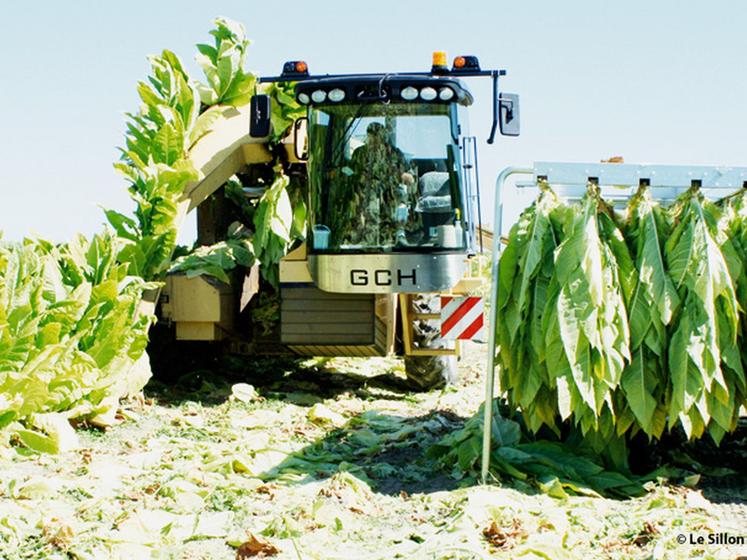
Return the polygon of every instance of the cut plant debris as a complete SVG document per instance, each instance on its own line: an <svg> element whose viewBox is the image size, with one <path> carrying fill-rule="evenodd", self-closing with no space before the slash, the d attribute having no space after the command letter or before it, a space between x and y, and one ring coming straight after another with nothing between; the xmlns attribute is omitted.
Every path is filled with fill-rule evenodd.
<svg viewBox="0 0 747 560"><path fill-rule="evenodd" d="M717 488L703 483L710 476L684 478L678 487L659 481L635 482L643 496L624 500L598 497L604 487L620 490L626 483L587 454L558 452L557 445L522 442L514 422L497 420L504 450L495 456L506 463L498 484L480 485L452 462L445 470L427 450L446 437L453 441L442 449L467 466L472 446L455 442L479 427L479 420L471 421L483 390L480 377L469 372L480 369L486 356L477 346L460 364L462 379L457 389L407 395L371 385L372 364L359 359L315 360L293 369L251 367L240 385L218 374L203 379L199 392L176 385L149 387L149 400L127 399L121 407L129 420L107 430L79 430L80 448L51 455L0 454L0 551L10 558L144 558L155 557L232 559L259 549L278 558L341 559L353 557L374 560L389 558L661 558L687 556L730 559L747 552L743 547L677 543L676 535L739 534L747 514L745 485ZM510 467L529 472L525 480L504 474ZM532 456L531 467L521 461Z"/></svg>

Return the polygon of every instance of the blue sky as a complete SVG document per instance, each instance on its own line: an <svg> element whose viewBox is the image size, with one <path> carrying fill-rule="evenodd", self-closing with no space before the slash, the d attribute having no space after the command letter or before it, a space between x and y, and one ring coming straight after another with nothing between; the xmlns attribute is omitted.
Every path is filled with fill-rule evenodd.
<svg viewBox="0 0 747 560"><path fill-rule="evenodd" d="M0 92L0 228L8 240L35 233L62 242L78 231L89 234L100 229L104 217L97 205L125 210L130 207L124 182L111 168L123 139L124 112L137 109L136 82L148 74L146 55L168 48L176 52L197 76L194 43L207 41L213 18L220 15L243 22L252 41L247 67L263 75L278 73L284 60L304 58L317 73L423 70L429 68L432 50L447 50L449 55L476 54L484 67L507 68L503 89L521 94L522 135L519 139L501 138L492 147L485 144L490 122L490 86L487 80L470 84L477 101L471 113L472 132L481 139L480 167L485 209L490 207L495 176L505 166L543 160L594 161L620 154L629 162L747 165L747 75L745 71L747 3L717 0L708 2L642 1L616 2L486 1L461 4L446 1L316 2L285 1L281 4L257 0L199 2L130 0L118 3L83 1L71 2L5 3L0 12L0 42L4 56Z"/></svg>

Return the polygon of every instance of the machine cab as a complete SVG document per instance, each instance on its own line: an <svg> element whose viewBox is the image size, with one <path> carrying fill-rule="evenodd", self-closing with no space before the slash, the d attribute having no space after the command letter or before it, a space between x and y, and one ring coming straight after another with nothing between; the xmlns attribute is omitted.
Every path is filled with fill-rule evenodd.
<svg viewBox="0 0 747 560"><path fill-rule="evenodd" d="M462 62L451 70L435 59L431 73L350 75L309 77L305 63L287 63L284 71L285 79L298 78L294 93L299 103L307 107L308 236L307 241L308 267L315 285L324 291L362 293L432 292L446 290L457 284L464 274L469 256L475 253L476 196L476 173L467 162L467 148L458 116L473 102L472 96L459 79L459 75L492 75L496 85L499 71L480 71L475 57L458 57Z"/></svg>
<svg viewBox="0 0 747 560"><path fill-rule="evenodd" d="M305 83L298 87L298 96L325 95L325 102L310 104L308 126L310 209L310 252L321 254L345 254L436 253L466 249L463 200L460 175L456 102L468 104L471 99L456 81L419 79L389 81L378 90L382 77L373 77L362 80L321 80L316 83Z"/></svg>
<svg viewBox="0 0 747 560"><path fill-rule="evenodd" d="M462 187L458 139L457 104L469 105L473 99L457 80L403 75L391 78L374 75L354 78L334 78L305 81L296 86L297 99L309 105L308 118L309 238L308 245L310 269L318 286L329 291L432 291L447 288L461 278L465 257L470 249L464 224L466 197Z"/></svg>

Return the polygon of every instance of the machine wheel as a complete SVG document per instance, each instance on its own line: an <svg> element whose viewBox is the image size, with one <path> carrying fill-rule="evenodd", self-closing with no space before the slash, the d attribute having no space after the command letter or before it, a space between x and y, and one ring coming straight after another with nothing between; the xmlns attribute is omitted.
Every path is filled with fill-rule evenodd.
<svg viewBox="0 0 747 560"><path fill-rule="evenodd" d="M414 389L421 391L439 388L456 382L458 377L456 356L446 355L444 356L405 356L404 360L405 370L408 382ZM440 340L440 328L437 321L427 320L415 320L413 324L413 347L418 348L445 348L447 344ZM412 301L415 311L423 313L435 313L439 312L438 294L421 294L414 297Z"/></svg>

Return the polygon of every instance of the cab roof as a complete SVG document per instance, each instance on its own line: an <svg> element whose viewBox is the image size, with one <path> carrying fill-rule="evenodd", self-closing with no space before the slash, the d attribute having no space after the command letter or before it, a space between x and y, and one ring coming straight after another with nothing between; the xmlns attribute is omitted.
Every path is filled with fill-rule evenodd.
<svg viewBox="0 0 747 560"><path fill-rule="evenodd" d="M338 103L378 102L385 101L443 103L456 102L467 107L473 103L472 95L463 83L457 78L450 76L436 76L429 74L398 74L370 74L327 76L310 76L298 82L295 87L295 92L297 99L300 93L306 93L310 98L314 91L321 90L328 94L332 89L340 89L344 91L344 99ZM427 102L417 98L410 100L404 99L401 91L408 87L413 87L419 91L427 87L433 88L437 93L443 88L450 88L456 94L448 100L443 100L438 97ZM323 103L335 103L328 100Z"/></svg>

